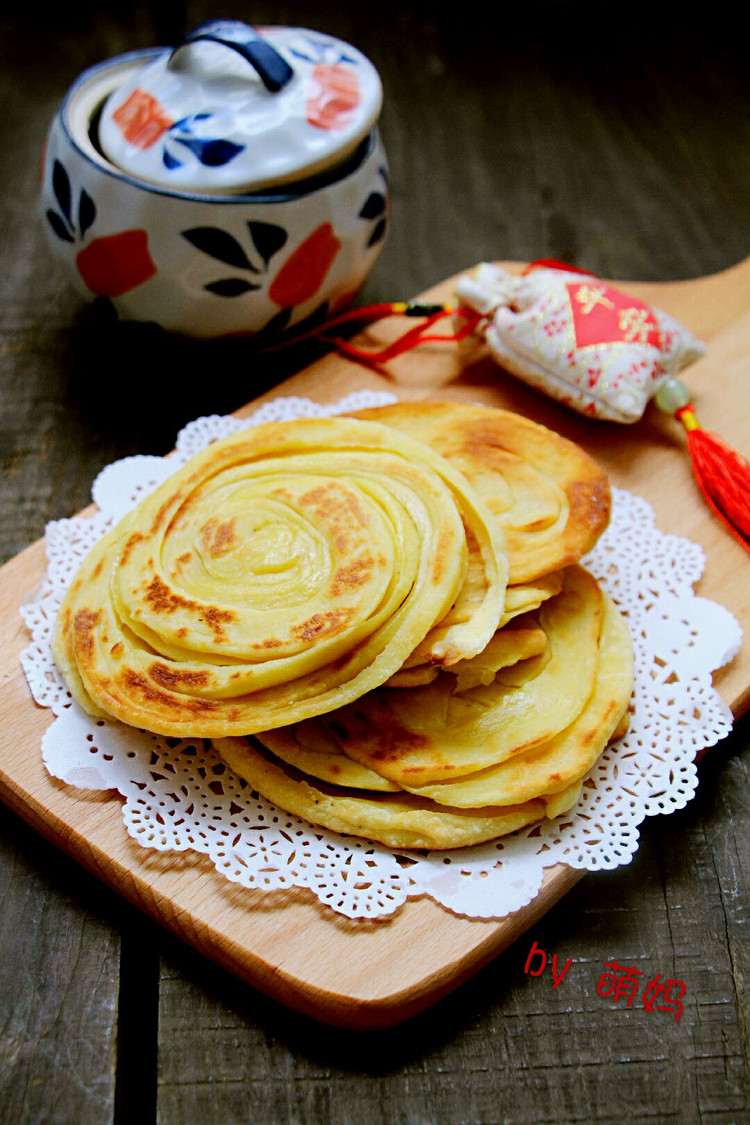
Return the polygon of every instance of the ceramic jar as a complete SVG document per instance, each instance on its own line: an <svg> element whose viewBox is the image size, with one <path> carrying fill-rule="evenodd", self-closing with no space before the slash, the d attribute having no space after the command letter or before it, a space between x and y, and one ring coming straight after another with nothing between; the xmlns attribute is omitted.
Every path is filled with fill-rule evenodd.
<svg viewBox="0 0 750 1125"><path fill-rule="evenodd" d="M265 28L261 33L233 21L216 21L195 30L177 49L137 51L105 62L84 72L69 91L51 127L43 162L42 211L51 249L83 296L109 298L123 319L155 322L168 330L202 338L241 334L274 334L316 315L321 318L350 304L377 260L386 232L389 206L387 164L376 123L381 97L379 80L370 63L350 46L315 31Z"/></svg>

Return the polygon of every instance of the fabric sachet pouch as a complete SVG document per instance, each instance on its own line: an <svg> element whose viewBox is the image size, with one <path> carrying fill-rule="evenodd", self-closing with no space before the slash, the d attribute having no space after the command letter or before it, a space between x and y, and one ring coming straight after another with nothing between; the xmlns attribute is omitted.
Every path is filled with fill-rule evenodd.
<svg viewBox="0 0 750 1125"><path fill-rule="evenodd" d="M514 274L494 263L482 262L455 283L453 304L394 301L347 310L302 334L297 340L312 336L335 347L339 353L388 377L388 363L424 344L461 344L479 339L504 371L587 418L620 423L639 422L652 398L659 411L678 420L684 428L695 480L709 507L746 550L750 553L750 461L718 435L702 428L688 388L677 375L705 354L705 345L685 326L668 314L587 271L555 260L540 258ZM335 331L355 323L370 324L392 316L416 318L416 325L375 349L344 338ZM452 332L442 332L437 325L446 317L453 318Z"/></svg>
<svg viewBox="0 0 750 1125"><path fill-rule="evenodd" d="M483 263L460 281L455 292L459 301L485 318L481 328L492 354L507 371L573 409L594 418L625 423L637 422L662 382L705 354L704 345L686 328L669 315L617 289L589 273L556 263L532 263L519 277L493 264Z"/></svg>

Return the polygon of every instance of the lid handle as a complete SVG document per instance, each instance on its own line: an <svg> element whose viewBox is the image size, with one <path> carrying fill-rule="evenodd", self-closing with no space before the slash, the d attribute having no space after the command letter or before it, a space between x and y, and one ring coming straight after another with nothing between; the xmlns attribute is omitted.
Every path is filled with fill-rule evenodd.
<svg viewBox="0 0 750 1125"><path fill-rule="evenodd" d="M254 29L240 21L226 20L213 20L201 24L191 31L172 52L169 61L170 66L178 51L189 44L203 40L217 42L237 52L253 66L269 92L278 92L292 80L294 71L282 56L268 41L263 39Z"/></svg>

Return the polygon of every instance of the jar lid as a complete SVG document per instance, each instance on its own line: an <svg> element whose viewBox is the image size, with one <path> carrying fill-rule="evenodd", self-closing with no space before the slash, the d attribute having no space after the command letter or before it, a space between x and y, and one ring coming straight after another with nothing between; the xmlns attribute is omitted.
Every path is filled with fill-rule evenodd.
<svg viewBox="0 0 750 1125"><path fill-rule="evenodd" d="M121 170L157 186L184 191L220 193L242 193L294 182L326 169L344 159L372 129L382 106L382 89L378 73L366 57L349 44L321 33L298 28L270 27L256 30L239 21L219 20L198 26L175 49L162 52L104 102L99 124L99 142L104 155Z"/></svg>

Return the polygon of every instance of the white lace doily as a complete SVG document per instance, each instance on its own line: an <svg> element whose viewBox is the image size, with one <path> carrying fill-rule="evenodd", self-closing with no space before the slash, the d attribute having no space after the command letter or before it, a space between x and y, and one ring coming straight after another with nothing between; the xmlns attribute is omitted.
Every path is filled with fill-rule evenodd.
<svg viewBox="0 0 750 1125"><path fill-rule="evenodd" d="M649 505L627 492L614 490L612 524L585 562L626 615L636 647L636 676L630 730L618 743L609 747L591 772L577 806L566 815L489 844L447 852L401 852L317 828L268 804L232 773L203 740L178 742L87 716L73 703L49 652L51 630L65 588L93 543L144 495L211 440L259 422L333 414L394 401L393 396L362 391L326 408L302 398L278 399L260 408L249 420L215 416L198 419L180 432L175 453L167 459L138 455L110 465L93 484L96 515L52 522L47 529L48 573L42 585L21 611L34 640L21 657L33 698L56 715L43 739L42 752L49 773L74 787L120 792L125 828L143 847L164 851L193 851L208 856L223 876L244 886L274 891L303 886L338 913L359 919L391 915L410 897L427 895L453 912L477 918L500 918L528 904L540 889L545 868L561 862L578 869L610 869L629 861L637 848L639 823L647 816L671 812L685 805L696 789L695 753L719 741L731 729L732 715L712 686L712 672L731 659L741 644L741 628L725 608L695 596L692 588L705 567L701 549L688 541L659 533Z"/></svg>

